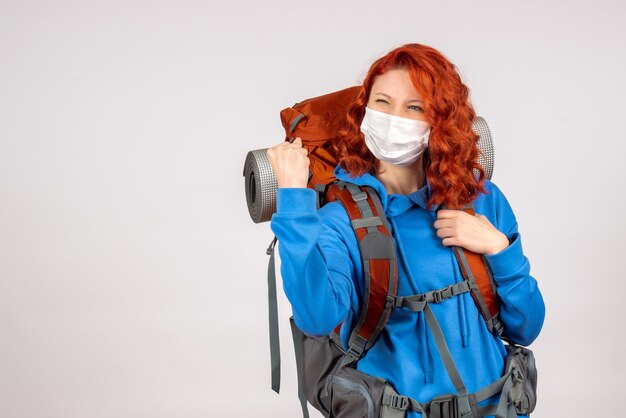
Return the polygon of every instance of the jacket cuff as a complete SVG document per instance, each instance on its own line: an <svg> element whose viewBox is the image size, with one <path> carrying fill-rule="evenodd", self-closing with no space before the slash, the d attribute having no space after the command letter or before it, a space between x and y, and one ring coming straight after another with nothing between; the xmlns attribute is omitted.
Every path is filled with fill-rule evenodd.
<svg viewBox="0 0 626 418"><path fill-rule="evenodd" d="M309 213L317 211L317 193L311 188L298 187L294 188L280 187L277 190L277 213L285 214L286 213Z"/></svg>
<svg viewBox="0 0 626 418"><path fill-rule="evenodd" d="M519 232L514 232L509 238L509 245L497 253L493 254L483 254L489 265L492 272L495 277L506 277L510 276L519 270L524 263L525 257L522 250L521 237Z"/></svg>

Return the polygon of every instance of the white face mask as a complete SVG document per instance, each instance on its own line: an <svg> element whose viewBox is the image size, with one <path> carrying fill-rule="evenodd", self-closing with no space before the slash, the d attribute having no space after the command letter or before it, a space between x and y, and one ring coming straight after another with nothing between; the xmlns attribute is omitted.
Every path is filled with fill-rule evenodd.
<svg viewBox="0 0 626 418"><path fill-rule="evenodd" d="M377 158L398 165L408 165L414 162L427 147L430 131L430 127L427 122L388 114L366 107L365 114L360 128L363 133L367 147Z"/></svg>

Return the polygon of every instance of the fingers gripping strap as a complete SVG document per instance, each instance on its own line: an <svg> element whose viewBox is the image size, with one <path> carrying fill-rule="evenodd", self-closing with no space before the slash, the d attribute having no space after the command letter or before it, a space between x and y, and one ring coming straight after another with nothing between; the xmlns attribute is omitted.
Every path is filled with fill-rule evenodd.
<svg viewBox="0 0 626 418"><path fill-rule="evenodd" d="M467 254L461 247L454 247L454 251L462 271L463 275L470 285L471 292L482 314L485 318L485 320L490 320L491 316L491 313L488 308L483 297L482 293L473 271L469 263L468 257L471 254Z"/></svg>
<svg viewBox="0 0 626 418"><path fill-rule="evenodd" d="M464 255L477 284L484 303L487 307L491 318L499 312L499 305L495 293L495 286L492 275L487 263L485 262L483 254L480 254L458 247L459 253L463 258ZM474 208L471 206L463 210L475 217Z"/></svg>
<svg viewBox="0 0 626 418"><path fill-rule="evenodd" d="M498 316L499 308L499 303L495 289L495 285L492 274L482 254L475 253L459 246L453 246L454 252L465 280L469 281L471 294L474 301L482 315L488 328L492 332L497 332L502 329ZM472 201L464 206L462 210L475 217Z"/></svg>
<svg viewBox="0 0 626 418"><path fill-rule="evenodd" d="M488 328L492 332L496 331L501 328L497 323L499 320L499 302L493 290L493 280L490 272L485 262L482 254L477 254L459 247L454 247L455 254L460 265L464 276L469 283L472 296L482 315Z"/></svg>

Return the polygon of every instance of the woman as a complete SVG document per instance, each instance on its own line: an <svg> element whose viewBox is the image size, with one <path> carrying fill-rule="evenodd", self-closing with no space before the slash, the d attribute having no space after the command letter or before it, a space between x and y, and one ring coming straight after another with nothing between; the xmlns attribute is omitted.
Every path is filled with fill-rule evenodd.
<svg viewBox="0 0 626 418"><path fill-rule="evenodd" d="M419 44L407 44L390 52L373 63L363 82L364 94L349 110L349 124L332 146L339 162L334 172L338 179L373 187L379 194L396 246L399 262L398 295L413 295L441 288L464 280L451 246L458 246L484 255L492 271L502 303L500 312L507 339L522 345L529 345L540 333L545 313L544 302L523 251L515 215L501 190L486 178L478 162L477 135L471 130L475 113L468 99L468 91L452 64L435 49ZM346 212L339 202L332 202L316 210L316 192L307 187L309 161L299 137L292 143L285 142L268 149L268 156L278 180L277 209L269 225L278 239L284 290L292 305L295 323L308 335L328 335L339 323L350 324L357 318L363 288L362 269L358 243ZM456 393L422 314L403 309L394 309L380 338L357 364L357 370L388 380L399 393L425 403L442 394ZM456 366L470 394L502 377L506 351L500 338L489 332L470 294L464 293L432 306ZM448 208L460 208L473 200L475 217L459 209L438 209L443 204ZM350 329L343 325L340 338L346 348ZM498 402L495 395L480 405ZM407 416L418 417L419 413L412 411Z"/></svg>

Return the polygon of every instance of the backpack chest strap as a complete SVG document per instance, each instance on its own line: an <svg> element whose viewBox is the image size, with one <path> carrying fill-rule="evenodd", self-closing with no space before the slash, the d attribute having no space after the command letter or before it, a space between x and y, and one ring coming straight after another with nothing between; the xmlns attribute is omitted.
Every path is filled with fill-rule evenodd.
<svg viewBox="0 0 626 418"><path fill-rule="evenodd" d="M395 296L392 300L392 308L407 308L418 313L424 309L426 303L438 303L463 293L466 293L470 291L470 285L468 281L463 281L443 288L416 295L406 296Z"/></svg>

